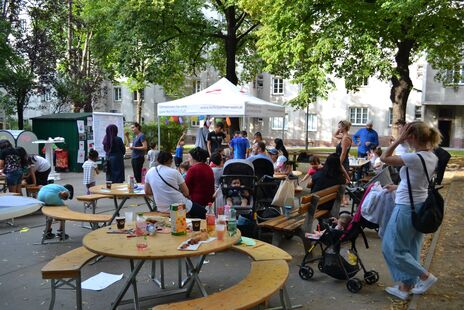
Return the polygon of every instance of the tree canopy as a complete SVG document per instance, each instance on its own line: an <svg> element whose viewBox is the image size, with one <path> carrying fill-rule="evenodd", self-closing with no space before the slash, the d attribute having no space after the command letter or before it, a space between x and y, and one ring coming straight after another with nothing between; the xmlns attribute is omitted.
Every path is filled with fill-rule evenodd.
<svg viewBox="0 0 464 310"><path fill-rule="evenodd" d="M394 119L404 119L408 97L413 86L409 74L409 65L423 55L436 68L451 69L463 60L464 2L455 0L349 0L322 1L318 0L240 0L242 7L260 21L258 48L260 54L267 64L267 70L293 78L295 82L302 84L302 90L293 104L303 106L317 97L325 97L333 85L332 77L344 78L347 90L356 90L361 84L363 78L374 76L382 80L391 82L392 86L390 98L393 104Z"/></svg>

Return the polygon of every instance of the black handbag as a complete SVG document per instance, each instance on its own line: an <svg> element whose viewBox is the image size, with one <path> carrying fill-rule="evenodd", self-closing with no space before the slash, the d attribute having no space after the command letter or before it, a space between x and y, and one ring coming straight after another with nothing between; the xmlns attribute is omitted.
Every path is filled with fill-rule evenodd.
<svg viewBox="0 0 464 310"><path fill-rule="evenodd" d="M444 201L441 195L435 187L434 182L429 178L425 162L423 158L420 154L417 154L421 160L426 176L428 183L428 192L427 197L422 208L418 211L415 210L412 194L408 168L406 168L408 188L412 212L412 224L417 231L424 233L433 233L437 231L442 222L444 214Z"/></svg>

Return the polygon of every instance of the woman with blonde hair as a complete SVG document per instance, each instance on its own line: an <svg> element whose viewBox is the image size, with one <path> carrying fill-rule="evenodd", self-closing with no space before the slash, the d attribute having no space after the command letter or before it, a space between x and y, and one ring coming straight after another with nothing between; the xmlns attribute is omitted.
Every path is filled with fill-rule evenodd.
<svg viewBox="0 0 464 310"><path fill-rule="evenodd" d="M400 283L392 287L387 287L386 292L403 300L407 299L411 293L416 294L423 294L437 281L436 277L423 268L419 261L423 238L423 234L414 228L411 217L413 207L411 203L410 191L412 195L415 210L419 211L427 197L429 181L426 176L431 177L439 160L433 152L442 139L438 130L429 126L423 122L412 122L403 127L398 138L392 143L380 157L385 164L395 166L401 166L400 173L401 180L398 186L387 186L391 190L396 189L395 207L388 222L382 242L382 251L393 280ZM398 155L393 155L396 148L405 141L415 152Z"/></svg>
<svg viewBox="0 0 464 310"><path fill-rule="evenodd" d="M342 171L348 183L350 179L348 172L349 170L349 154L352 142L352 137L348 134L352 123L346 120L338 122L338 129L334 134L334 138L341 141L337 144L335 153L340 157L340 162L342 166Z"/></svg>

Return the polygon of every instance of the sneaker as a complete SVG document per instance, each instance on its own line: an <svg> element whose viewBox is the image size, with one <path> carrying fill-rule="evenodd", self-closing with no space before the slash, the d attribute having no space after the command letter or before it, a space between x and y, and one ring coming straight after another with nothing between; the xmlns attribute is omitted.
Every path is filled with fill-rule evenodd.
<svg viewBox="0 0 464 310"><path fill-rule="evenodd" d="M60 231L58 231L57 236L58 237L60 238L58 239L65 240L69 239L69 235L67 234L64 235L64 239L63 237L63 233Z"/></svg>
<svg viewBox="0 0 464 310"><path fill-rule="evenodd" d="M400 290L398 285L392 287L388 287L384 290L388 293L402 300L407 300L408 298L410 293L405 291Z"/></svg>
<svg viewBox="0 0 464 310"><path fill-rule="evenodd" d="M426 292L438 279L433 274L429 273L429 275L427 279L425 280L419 280L416 284L412 291L413 294L422 294Z"/></svg>
<svg viewBox="0 0 464 310"><path fill-rule="evenodd" d="M44 235L44 239L51 240L49 239L54 239L56 235L50 231L48 232Z"/></svg>

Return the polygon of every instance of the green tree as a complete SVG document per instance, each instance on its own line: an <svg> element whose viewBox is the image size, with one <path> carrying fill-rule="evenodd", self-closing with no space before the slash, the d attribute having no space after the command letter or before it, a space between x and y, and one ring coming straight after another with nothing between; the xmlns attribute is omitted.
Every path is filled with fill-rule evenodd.
<svg viewBox="0 0 464 310"><path fill-rule="evenodd" d="M393 116L394 120L405 119L407 101L413 86L409 73L409 65L423 55L435 68L452 69L462 60L464 23L464 2L455 0L408 0L403 1L381 0L324 1L312 0L240 0L241 4L260 21L258 48L270 71L284 74L302 85L302 92L293 104L302 106L314 96L326 96L332 85L331 77L344 78L347 90L357 90L363 78L375 76L382 80L391 82L391 99L393 106Z"/></svg>

